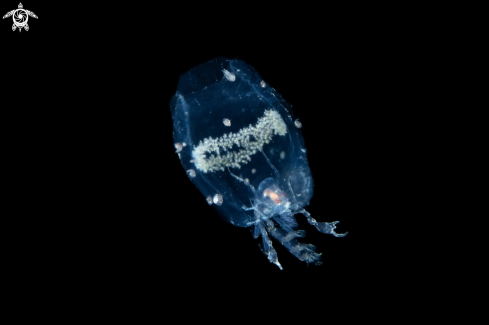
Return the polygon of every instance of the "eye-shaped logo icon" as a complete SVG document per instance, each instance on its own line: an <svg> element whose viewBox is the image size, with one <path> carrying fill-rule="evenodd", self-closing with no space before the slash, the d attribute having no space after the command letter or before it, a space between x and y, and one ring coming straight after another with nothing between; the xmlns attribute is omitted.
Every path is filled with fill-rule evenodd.
<svg viewBox="0 0 489 325"><path fill-rule="evenodd" d="M27 32L29 29L29 27L27 23L28 21L28 17L30 16L37 19L39 17L32 12L28 10L23 9L23 5L19 2L18 8L9 12L3 16L3 19L12 16L14 24L12 26L12 31L14 31L18 28L20 32L23 27Z"/></svg>

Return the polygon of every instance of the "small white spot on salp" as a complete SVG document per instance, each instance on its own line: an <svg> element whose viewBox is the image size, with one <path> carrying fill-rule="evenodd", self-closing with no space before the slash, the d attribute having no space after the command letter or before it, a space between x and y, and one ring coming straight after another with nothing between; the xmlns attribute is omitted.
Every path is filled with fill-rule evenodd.
<svg viewBox="0 0 489 325"><path fill-rule="evenodd" d="M189 163L194 163L196 161L193 159L189 161L191 162Z"/></svg>
<svg viewBox="0 0 489 325"><path fill-rule="evenodd" d="M260 82L260 86L263 88L267 87L266 86L266 84L263 80Z"/></svg>
<svg viewBox="0 0 489 325"><path fill-rule="evenodd" d="M284 159L285 157L285 152L283 151L281 151L280 155L280 159Z"/></svg>
<svg viewBox="0 0 489 325"><path fill-rule="evenodd" d="M196 174L195 170L191 169L189 170L187 170L187 174L188 174L190 178L194 178L196 175Z"/></svg>
<svg viewBox="0 0 489 325"><path fill-rule="evenodd" d="M251 170L252 174L256 173L256 169L254 168Z"/></svg>
<svg viewBox="0 0 489 325"><path fill-rule="evenodd" d="M306 151L306 149L302 148L301 149L301 150L304 154Z"/></svg>
<svg viewBox="0 0 489 325"><path fill-rule="evenodd" d="M297 119L294 123L297 128L301 128L302 126L301 122Z"/></svg>
<svg viewBox="0 0 489 325"><path fill-rule="evenodd" d="M244 179L245 183L249 183L249 179L247 178Z"/></svg>
<svg viewBox="0 0 489 325"><path fill-rule="evenodd" d="M176 153L177 153L181 152L183 147L182 144L178 143L175 143L174 145L176 149Z"/></svg>
<svg viewBox="0 0 489 325"><path fill-rule="evenodd" d="M229 81L234 82L236 79L236 77L234 73L230 72L225 69L223 69L223 71L225 78Z"/></svg>
<svg viewBox="0 0 489 325"><path fill-rule="evenodd" d="M224 125L229 127L230 125L231 127L231 121L229 119L225 118L224 117L223 122Z"/></svg>
<svg viewBox="0 0 489 325"><path fill-rule="evenodd" d="M221 194L215 194L213 198L213 203L220 206L223 202L223 198Z"/></svg>
<svg viewBox="0 0 489 325"><path fill-rule="evenodd" d="M210 196L209 195L206 199L207 203L210 205L212 205L213 201L212 197Z"/></svg>
<svg viewBox="0 0 489 325"><path fill-rule="evenodd" d="M184 142L182 142L182 146L185 147L187 144Z"/></svg>

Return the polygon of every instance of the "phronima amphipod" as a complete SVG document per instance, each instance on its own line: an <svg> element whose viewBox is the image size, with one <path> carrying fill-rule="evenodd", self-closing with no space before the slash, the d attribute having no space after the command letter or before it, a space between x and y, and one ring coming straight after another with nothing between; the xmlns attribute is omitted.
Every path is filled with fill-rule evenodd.
<svg viewBox="0 0 489 325"><path fill-rule="evenodd" d="M314 251L314 246L300 242L296 239L304 236L304 231L297 229L295 214L303 214L309 223L321 232L339 237L347 235L335 233L335 223L318 222L303 208L308 205L313 193L313 183L300 130L301 123L292 119L290 105L271 87L265 82L252 67L242 61L217 58L194 68L180 77L177 92L170 103L174 126L174 140L176 151L188 176L201 192L209 204L214 206L225 220L238 227L253 227L254 238L262 237L264 251L270 261L282 269L269 236L273 237L299 259L308 263L320 264L320 255Z"/></svg>

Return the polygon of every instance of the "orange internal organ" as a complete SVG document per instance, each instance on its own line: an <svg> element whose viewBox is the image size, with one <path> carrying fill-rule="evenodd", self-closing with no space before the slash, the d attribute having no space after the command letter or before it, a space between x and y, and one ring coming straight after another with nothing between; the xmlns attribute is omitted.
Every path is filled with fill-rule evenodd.
<svg viewBox="0 0 489 325"><path fill-rule="evenodd" d="M282 202L280 195L270 189L267 188L263 193L264 196L268 196L275 204L279 204L279 206Z"/></svg>

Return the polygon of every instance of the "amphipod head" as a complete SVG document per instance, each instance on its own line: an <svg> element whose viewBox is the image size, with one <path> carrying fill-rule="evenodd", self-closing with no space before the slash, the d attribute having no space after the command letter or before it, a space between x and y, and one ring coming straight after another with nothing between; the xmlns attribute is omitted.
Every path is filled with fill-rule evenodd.
<svg viewBox="0 0 489 325"><path fill-rule="evenodd" d="M266 220L278 215L288 210L290 206L290 202L285 192L281 190L274 178L267 178L261 182L256 192L256 208L259 212L261 218Z"/></svg>

